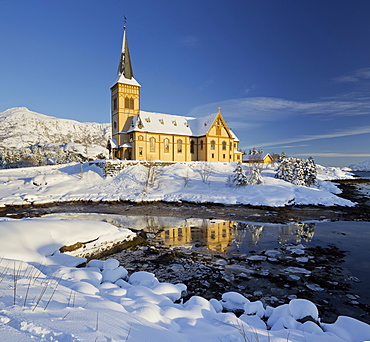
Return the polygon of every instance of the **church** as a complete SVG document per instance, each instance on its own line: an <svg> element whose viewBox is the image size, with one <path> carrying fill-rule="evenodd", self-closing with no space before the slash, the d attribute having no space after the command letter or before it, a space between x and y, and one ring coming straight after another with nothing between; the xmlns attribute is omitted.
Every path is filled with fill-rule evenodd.
<svg viewBox="0 0 370 342"><path fill-rule="evenodd" d="M140 91L141 85L134 79L127 38L126 27L124 28L121 53L117 80L111 88L111 110L112 138L110 142L113 158L131 160L193 161L201 161L224 162L241 161L242 154L238 149L239 140L236 136L228 127L219 109L217 113L199 118L140 111Z"/></svg>

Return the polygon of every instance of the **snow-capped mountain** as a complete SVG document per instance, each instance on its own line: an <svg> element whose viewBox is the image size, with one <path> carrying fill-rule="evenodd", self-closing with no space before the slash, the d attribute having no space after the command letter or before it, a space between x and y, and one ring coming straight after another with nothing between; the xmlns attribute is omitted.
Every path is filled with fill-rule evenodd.
<svg viewBox="0 0 370 342"><path fill-rule="evenodd" d="M354 171L370 171L370 160L366 160L366 161L356 164L349 165L349 168Z"/></svg>
<svg viewBox="0 0 370 342"><path fill-rule="evenodd" d="M54 143L65 144L73 142L78 143L87 143L106 147L107 141L110 137L111 133L111 125L107 123L103 124L90 122L82 123L77 121L57 118L38 113L31 111L24 107L14 107L6 110L0 113L0 148L21 148L37 144Z"/></svg>

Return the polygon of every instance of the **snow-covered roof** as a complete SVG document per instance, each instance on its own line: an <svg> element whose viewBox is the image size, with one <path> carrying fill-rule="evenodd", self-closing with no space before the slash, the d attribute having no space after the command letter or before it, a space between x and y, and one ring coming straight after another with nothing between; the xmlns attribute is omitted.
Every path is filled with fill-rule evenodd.
<svg viewBox="0 0 370 342"><path fill-rule="evenodd" d="M132 144L128 143L124 143L118 147L120 147L120 148L124 147L125 148L132 148Z"/></svg>
<svg viewBox="0 0 370 342"><path fill-rule="evenodd" d="M256 161L265 160L269 155L271 159L271 157L269 153L264 153L266 154L249 154L243 155L243 161Z"/></svg>
<svg viewBox="0 0 370 342"><path fill-rule="evenodd" d="M120 76L119 74L115 83L121 83L125 84L138 86L141 87L141 85L137 82L135 78L132 77L131 79L126 78L122 73Z"/></svg>
<svg viewBox="0 0 370 342"><path fill-rule="evenodd" d="M231 132L232 138L233 138L235 142L240 142L240 141L232 130L229 128L230 134Z"/></svg>
<svg viewBox="0 0 370 342"><path fill-rule="evenodd" d="M191 128L193 137L194 136L202 136L206 134L212 125L217 116L217 113L216 113L206 116L198 118L189 118L189 124Z"/></svg>
<svg viewBox="0 0 370 342"><path fill-rule="evenodd" d="M113 138L109 139L112 149L113 148L117 148L118 146L117 140L114 138Z"/></svg>
<svg viewBox="0 0 370 342"><path fill-rule="evenodd" d="M218 114L216 113L206 116L198 118L190 117L168 114L140 111L140 114L132 117L132 122L128 133L135 131L148 132L164 134L170 134L199 137L206 135L206 134L212 125ZM239 141L235 134L231 133L235 141Z"/></svg>
<svg viewBox="0 0 370 342"><path fill-rule="evenodd" d="M188 122L189 118L183 116L179 116L167 114L140 111L140 115L135 115L132 119L132 123L128 132L136 131L157 133L166 134L172 134L183 135L188 136L193 135L190 126Z"/></svg>

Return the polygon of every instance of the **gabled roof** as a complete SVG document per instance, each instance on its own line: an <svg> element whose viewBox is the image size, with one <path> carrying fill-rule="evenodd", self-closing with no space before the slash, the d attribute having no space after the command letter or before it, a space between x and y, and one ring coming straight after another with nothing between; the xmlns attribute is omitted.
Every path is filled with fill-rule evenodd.
<svg viewBox="0 0 370 342"><path fill-rule="evenodd" d="M232 130L229 128L230 134L231 132L232 138L235 140L233 141L239 142L240 142L240 141Z"/></svg>
<svg viewBox="0 0 370 342"><path fill-rule="evenodd" d="M264 153L266 154L249 154L243 155L243 161L258 161L265 160L269 155L271 159L271 157L269 153Z"/></svg>
<svg viewBox="0 0 370 342"><path fill-rule="evenodd" d="M148 132L164 134L170 134L188 136L198 137L206 135L217 117L219 113L217 113L198 118L181 116L168 114L140 111L140 114L133 116L130 127L127 133L135 131L140 132ZM239 141L235 134L230 131L231 134L235 141Z"/></svg>
<svg viewBox="0 0 370 342"><path fill-rule="evenodd" d="M118 74L116 83L122 83L132 85L140 86L140 85L135 79L133 76L133 72L131 60L129 50L127 37L126 32L126 27L124 27L124 31L122 43L122 48L121 52L119 65L118 70Z"/></svg>

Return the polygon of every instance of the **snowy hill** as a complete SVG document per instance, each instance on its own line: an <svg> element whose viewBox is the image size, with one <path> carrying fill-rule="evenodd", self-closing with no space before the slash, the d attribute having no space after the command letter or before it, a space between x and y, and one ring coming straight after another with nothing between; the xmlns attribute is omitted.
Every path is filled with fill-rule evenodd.
<svg viewBox="0 0 370 342"><path fill-rule="evenodd" d="M0 113L0 148L19 148L37 144L54 143L65 144L73 142L78 143L87 143L105 147L111 131L110 124L90 123L82 123L74 120L60 119L31 111L24 107L14 107L6 110Z"/></svg>
<svg viewBox="0 0 370 342"><path fill-rule="evenodd" d="M370 160L368 160L361 163L355 164L350 165L349 168L354 171L370 171Z"/></svg>

